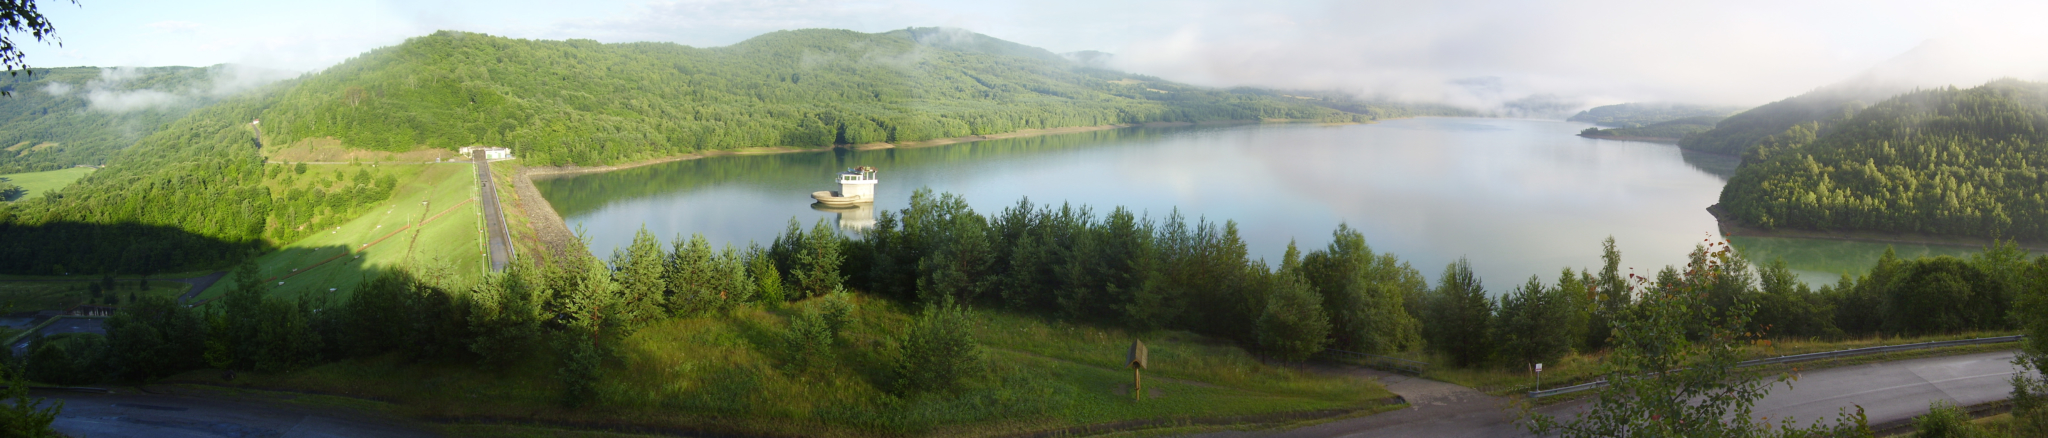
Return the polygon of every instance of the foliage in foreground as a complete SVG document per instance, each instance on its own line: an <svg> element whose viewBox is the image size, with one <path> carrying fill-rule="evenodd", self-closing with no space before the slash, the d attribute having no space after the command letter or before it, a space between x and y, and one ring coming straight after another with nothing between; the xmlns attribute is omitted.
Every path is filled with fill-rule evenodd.
<svg viewBox="0 0 2048 438"><path fill-rule="evenodd" d="M13 438L63 437L51 427L58 414L62 411L64 402L60 400L48 403L42 398L28 396L28 379L20 368L0 366L0 373L6 376L6 386L0 389L0 437Z"/></svg>
<svg viewBox="0 0 2048 438"><path fill-rule="evenodd" d="M1608 386L1599 389L1590 409L1567 421L1525 407L1529 430L1537 435L1571 437L1669 436L1706 437L1763 436L1872 436L1860 408L1853 414L1846 412L1833 424L1815 423L1806 427L1789 417L1774 423L1755 415L1751 408L1774 385L1791 379L1787 374L1767 381L1753 371L1735 367L1741 360L1751 306L1740 306L1725 314L1703 304L1711 292L1701 288L1741 267L1723 242L1702 261L1689 264L1677 283L1646 290L1639 303L1615 320L1613 349L1602 365ZM1632 276L1636 287L1650 285L1650 279Z"/></svg>

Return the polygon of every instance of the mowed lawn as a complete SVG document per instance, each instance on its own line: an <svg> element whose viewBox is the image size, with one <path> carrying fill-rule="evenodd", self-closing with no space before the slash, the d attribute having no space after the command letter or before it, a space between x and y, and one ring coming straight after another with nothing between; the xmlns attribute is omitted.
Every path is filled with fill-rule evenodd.
<svg viewBox="0 0 2048 438"><path fill-rule="evenodd" d="M479 204L474 199L477 183L472 162L387 165L385 170L403 176L390 199L343 225L307 237L255 260L273 295L290 299L310 295L342 300L359 285L383 271L410 263L423 269L445 269L445 275L432 275L467 284L480 278L484 268ZM214 299L237 286L232 274L199 295L202 300ZM407 228L425 218L433 219L423 227Z"/></svg>
<svg viewBox="0 0 2048 438"><path fill-rule="evenodd" d="M7 182L20 187L27 193L18 200L34 199L41 196L47 191L59 189L68 185L98 170L94 168L73 167L58 170L39 172L8 174L0 175Z"/></svg>

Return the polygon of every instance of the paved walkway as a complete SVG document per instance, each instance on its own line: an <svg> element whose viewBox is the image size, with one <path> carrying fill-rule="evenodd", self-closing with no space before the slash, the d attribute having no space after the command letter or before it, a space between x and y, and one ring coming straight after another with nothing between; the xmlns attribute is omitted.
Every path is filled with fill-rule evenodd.
<svg viewBox="0 0 2048 438"><path fill-rule="evenodd" d="M506 225L489 164L483 151L476 151L473 160L477 167L477 176L480 183L480 197L483 207L482 212L487 226L488 246L488 255L492 272L501 272L514 256L509 231Z"/></svg>
<svg viewBox="0 0 2048 438"><path fill-rule="evenodd" d="M1513 437L1527 435L1513 423L1511 407L1505 399L1491 396L1463 386L1354 366L1322 365L1316 371L1376 380L1409 403L1409 408L1285 431L1221 432L1197 436L1208 437L1264 437L1307 438L1365 436L1378 437Z"/></svg>
<svg viewBox="0 0 2048 438"><path fill-rule="evenodd" d="M285 437L429 437L434 435L414 423L346 409L289 403L296 395L264 394L249 396L228 396L217 394L200 394L196 391L158 387L158 391L195 393L190 395L142 393L128 388L118 388L114 394L100 394L38 391L35 396L64 400L64 408L53 425L59 432L75 437Z"/></svg>
<svg viewBox="0 0 2048 438"><path fill-rule="evenodd" d="M1816 421L1833 422L1841 411L1863 408L1870 424L1878 427L1905 422L1928 411L1930 402L1941 401L1966 406L2009 398L2013 351L1902 360L1805 371L1788 387L1780 384L1754 406L1754 412L1769 416L1772 423L1788 417L1808 426ZM1461 386L1375 370L1344 366L1327 366L1320 371L1377 380L1413 405L1407 409L1284 431L1223 432L1199 435L1207 437L1532 437L1512 422L1516 411L1503 400ZM1589 406L1590 400L1581 400L1540 408L1542 413L1568 419Z"/></svg>

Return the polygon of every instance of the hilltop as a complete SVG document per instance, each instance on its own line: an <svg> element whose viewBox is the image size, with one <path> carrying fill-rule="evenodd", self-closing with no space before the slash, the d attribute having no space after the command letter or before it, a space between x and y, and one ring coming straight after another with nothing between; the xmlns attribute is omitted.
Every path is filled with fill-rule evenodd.
<svg viewBox="0 0 2048 438"><path fill-rule="evenodd" d="M444 31L373 51L308 78L264 103L267 142L283 144L332 137L351 147L391 151L487 144L510 146L529 165L601 165L712 150L770 146L811 147L882 142L906 142L1033 129L1155 122L1280 119L1361 123L1375 117L1251 93L1188 86L1154 78L1085 67L1047 51L968 32L939 29L908 29L878 34L816 29L772 32L727 47L697 48L667 43L600 44L589 40L535 41Z"/></svg>

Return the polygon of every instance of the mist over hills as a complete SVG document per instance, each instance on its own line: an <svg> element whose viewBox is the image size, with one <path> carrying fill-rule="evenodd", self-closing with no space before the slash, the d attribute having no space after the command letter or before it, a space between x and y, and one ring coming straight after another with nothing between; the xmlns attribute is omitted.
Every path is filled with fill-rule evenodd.
<svg viewBox="0 0 2048 438"><path fill-rule="evenodd" d="M288 72L225 64L206 67L133 67L110 68L84 67L36 69L33 74L11 75L0 79L0 88L10 95L0 99L0 174L49 170L70 166L102 164L115 153L194 110L216 102L225 97L293 75Z"/></svg>
<svg viewBox="0 0 2048 438"><path fill-rule="evenodd" d="M1732 155L1742 155L1766 137L1784 132L1796 125L1817 122L1852 114L1873 103L1915 90L1954 87L1972 87L2009 75L2032 75L2021 79L2048 80L2048 75L2035 60L2012 60L2005 56L1988 56L1951 42L1937 40L1927 42L1847 79L1795 96L1759 106L1723 119L1715 128L1684 139L1680 144L1684 148L1705 152Z"/></svg>

